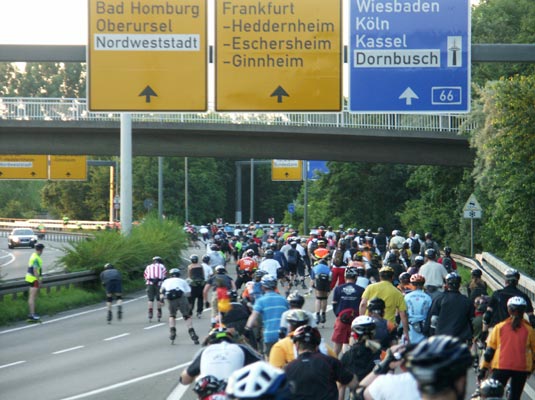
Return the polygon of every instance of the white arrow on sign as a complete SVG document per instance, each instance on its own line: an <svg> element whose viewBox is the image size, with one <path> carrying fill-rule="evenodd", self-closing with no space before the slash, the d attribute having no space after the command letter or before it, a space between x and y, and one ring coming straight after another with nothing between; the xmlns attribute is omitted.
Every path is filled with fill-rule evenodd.
<svg viewBox="0 0 535 400"><path fill-rule="evenodd" d="M412 105L412 99L419 99L419 98L415 92L409 87L407 87L399 97L399 99L405 99L406 105Z"/></svg>

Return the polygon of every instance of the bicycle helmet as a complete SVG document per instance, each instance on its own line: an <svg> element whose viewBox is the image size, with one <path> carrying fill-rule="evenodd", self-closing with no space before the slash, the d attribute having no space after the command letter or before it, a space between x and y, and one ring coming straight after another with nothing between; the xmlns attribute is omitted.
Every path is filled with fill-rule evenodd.
<svg viewBox="0 0 535 400"><path fill-rule="evenodd" d="M362 315L364 316L359 316L354 319L351 324L351 330L359 336L357 337L365 336L372 337L375 332L376 327L376 323L371 317Z"/></svg>
<svg viewBox="0 0 535 400"><path fill-rule="evenodd" d="M356 279L356 278L358 275L357 268L353 267L347 267L345 271L345 278L348 279Z"/></svg>
<svg viewBox="0 0 535 400"><path fill-rule="evenodd" d="M215 272L219 274L225 274L227 272L224 266L222 265L217 265L214 269Z"/></svg>
<svg viewBox="0 0 535 400"><path fill-rule="evenodd" d="M424 394L429 394L433 395L441 392L455 384L456 379L464 375L473 362L473 358L467 345L457 338L447 335L437 335L423 340L410 352L407 358L407 367L419 384L420 391Z"/></svg>
<svg viewBox="0 0 535 400"><path fill-rule="evenodd" d="M384 300L378 297L373 297L375 298L370 299L367 305L367 308L370 312L377 311L381 312L384 311L386 306Z"/></svg>
<svg viewBox="0 0 535 400"><path fill-rule="evenodd" d="M206 343L209 344L217 343L223 340L232 341L233 337L232 333L228 331L226 327L222 325L213 328L209 333L206 339Z"/></svg>
<svg viewBox="0 0 535 400"><path fill-rule="evenodd" d="M392 253L389 253L387 261L390 263L393 263L397 261L398 257L394 252L390 252Z"/></svg>
<svg viewBox="0 0 535 400"><path fill-rule="evenodd" d="M475 278L481 278L482 276L482 271L479 269L475 269L471 271L471 276Z"/></svg>
<svg viewBox="0 0 535 400"><path fill-rule="evenodd" d="M256 281L260 281L267 273L265 270L261 270L257 269L254 273L254 276Z"/></svg>
<svg viewBox="0 0 535 400"><path fill-rule="evenodd" d="M104 269L111 269L115 267L111 264L111 263L107 263L104 265Z"/></svg>
<svg viewBox="0 0 535 400"><path fill-rule="evenodd" d="M199 259L198 255L197 255L194 254L190 256L190 261L195 264L198 263Z"/></svg>
<svg viewBox="0 0 535 400"><path fill-rule="evenodd" d="M273 290L276 289L277 285L277 279L271 275L267 274L268 275L264 275L261 280L261 286L265 288Z"/></svg>
<svg viewBox="0 0 535 400"><path fill-rule="evenodd" d="M525 299L519 296L515 296L510 298L507 302L507 308L510 314L515 313L522 314L526 311L527 303Z"/></svg>
<svg viewBox="0 0 535 400"><path fill-rule="evenodd" d="M394 274L394 270L392 267L388 266L383 266L379 271L379 273L381 277L392 278Z"/></svg>
<svg viewBox="0 0 535 400"><path fill-rule="evenodd" d="M291 324L295 326L299 326L307 324L309 320L309 317L306 311L298 309L294 309L289 311L286 316L286 321Z"/></svg>
<svg viewBox="0 0 535 400"><path fill-rule="evenodd" d="M210 246L210 250L213 251L217 251L219 250L219 246L217 244L213 244Z"/></svg>
<svg viewBox="0 0 535 400"><path fill-rule="evenodd" d="M308 343L317 346L321 343L321 334L317 328L313 328L308 325L302 325L295 330L292 338L293 342L299 342Z"/></svg>
<svg viewBox="0 0 535 400"><path fill-rule="evenodd" d="M38 243L33 247L37 250L43 250L45 248L44 244L40 243Z"/></svg>
<svg viewBox="0 0 535 400"><path fill-rule="evenodd" d="M214 375L207 375L198 379L195 383L193 390L199 397L204 399L206 397L224 390L225 385L225 381L217 379Z"/></svg>
<svg viewBox="0 0 535 400"><path fill-rule="evenodd" d="M159 263L163 262L162 258L159 256L155 256L151 259L155 262Z"/></svg>
<svg viewBox="0 0 535 400"><path fill-rule="evenodd" d="M175 277L180 277L180 270L178 268L174 268L169 271L170 276Z"/></svg>
<svg viewBox="0 0 535 400"><path fill-rule="evenodd" d="M302 308L305 302L305 298L297 291L295 291L290 294L287 298L288 304L289 302L290 307L295 308Z"/></svg>
<svg viewBox="0 0 535 400"><path fill-rule="evenodd" d="M445 279L447 287L450 290L457 290L460 288L461 282L461 276L454 272L447 274Z"/></svg>
<svg viewBox="0 0 535 400"><path fill-rule="evenodd" d="M515 269L510 268L512 269L507 269L505 273L505 281L508 283L510 283L517 284L520 278L520 273Z"/></svg>
<svg viewBox="0 0 535 400"><path fill-rule="evenodd" d="M490 378L483 381L480 385L479 391L480 395L485 397L485 399L489 400L498 399L502 399L504 394L504 388L501 382L495 379Z"/></svg>
<svg viewBox="0 0 535 400"><path fill-rule="evenodd" d="M423 257L419 255L415 257L415 265L422 265L424 262L424 257Z"/></svg>
<svg viewBox="0 0 535 400"><path fill-rule="evenodd" d="M254 256L254 250L252 249L247 249L245 252L245 256L252 257Z"/></svg>
<svg viewBox="0 0 535 400"><path fill-rule="evenodd" d="M436 250L433 248L427 248L429 249L425 250L425 256L430 259L434 260L436 257Z"/></svg>
<svg viewBox="0 0 535 400"><path fill-rule="evenodd" d="M451 247L447 246L443 248L445 255L449 256L450 255L452 250Z"/></svg>
<svg viewBox="0 0 535 400"><path fill-rule="evenodd" d="M284 371L275 367L264 361L258 361L233 372L229 377L226 392L230 399L254 399L258 398L263 399L284 400L292 398L291 388Z"/></svg>
<svg viewBox="0 0 535 400"><path fill-rule="evenodd" d="M404 272L400 274L398 278L399 278L400 281L404 281L409 282L411 277L411 276L408 272Z"/></svg>
<svg viewBox="0 0 535 400"><path fill-rule="evenodd" d="M208 264L210 261L210 256L208 255L204 255L202 259L202 262Z"/></svg>
<svg viewBox="0 0 535 400"><path fill-rule="evenodd" d="M481 312L485 312L487 308L488 304L490 300L489 296L483 295L476 297L474 301L474 305L476 309L476 311Z"/></svg>
<svg viewBox="0 0 535 400"><path fill-rule="evenodd" d="M425 284L425 278L423 275L419 274L415 274L410 277L410 282L414 284L421 284L421 285Z"/></svg>
<svg viewBox="0 0 535 400"><path fill-rule="evenodd" d="M274 253L273 250L269 250L271 249L267 250L266 250L264 254L265 258L272 258L274 257Z"/></svg>

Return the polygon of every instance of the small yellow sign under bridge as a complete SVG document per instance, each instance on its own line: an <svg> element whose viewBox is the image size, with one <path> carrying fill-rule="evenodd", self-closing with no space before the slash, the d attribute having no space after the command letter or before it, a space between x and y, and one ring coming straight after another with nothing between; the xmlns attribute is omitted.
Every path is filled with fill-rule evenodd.
<svg viewBox="0 0 535 400"><path fill-rule="evenodd" d="M272 181L301 181L303 173L302 164L302 160L272 160Z"/></svg>

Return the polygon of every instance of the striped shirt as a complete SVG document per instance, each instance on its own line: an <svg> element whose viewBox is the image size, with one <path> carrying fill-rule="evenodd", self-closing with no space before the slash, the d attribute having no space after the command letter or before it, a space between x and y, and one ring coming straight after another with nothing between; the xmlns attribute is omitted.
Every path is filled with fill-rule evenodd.
<svg viewBox="0 0 535 400"><path fill-rule="evenodd" d="M279 294L272 291L269 291L255 301L253 309L262 315L264 340L265 343L273 343L278 341L278 334L281 322L281 317L284 312L289 309L289 306L287 300Z"/></svg>
<svg viewBox="0 0 535 400"><path fill-rule="evenodd" d="M145 282L148 286L154 283L150 280L158 279L160 281L159 284L166 278L167 271L164 265L159 263L154 263L150 264L145 268L144 275Z"/></svg>

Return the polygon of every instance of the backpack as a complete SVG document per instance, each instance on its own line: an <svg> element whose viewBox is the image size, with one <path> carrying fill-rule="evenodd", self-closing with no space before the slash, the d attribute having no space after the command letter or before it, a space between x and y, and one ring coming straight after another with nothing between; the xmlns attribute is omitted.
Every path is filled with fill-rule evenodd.
<svg viewBox="0 0 535 400"><path fill-rule="evenodd" d="M172 300L180 298L183 294L183 291L179 289L173 289L166 292L166 297L168 300Z"/></svg>
<svg viewBox="0 0 535 400"><path fill-rule="evenodd" d="M297 265L298 263L300 254L299 253L297 250L297 249L292 248L288 250L288 252L287 263L290 265Z"/></svg>
<svg viewBox="0 0 535 400"><path fill-rule="evenodd" d="M314 252L318 247L318 242L313 240L310 243L310 245L309 250L310 254L314 254Z"/></svg>
<svg viewBox="0 0 535 400"><path fill-rule="evenodd" d="M319 273L321 274L318 274L315 280L315 289L319 291L325 291L325 292L330 290L330 279L329 274L323 273Z"/></svg>
<svg viewBox="0 0 535 400"><path fill-rule="evenodd" d="M334 255L333 260L332 262L334 266L339 267L343 265L343 258L344 252L340 249L335 249L334 251Z"/></svg>
<svg viewBox="0 0 535 400"><path fill-rule="evenodd" d="M418 239L414 238L411 240L410 249L413 255L414 254L419 254L421 249L420 241Z"/></svg>
<svg viewBox="0 0 535 400"><path fill-rule="evenodd" d="M453 268L451 267L453 266L451 258L447 256L444 256L442 260L442 264L447 271L448 273L452 272Z"/></svg>

